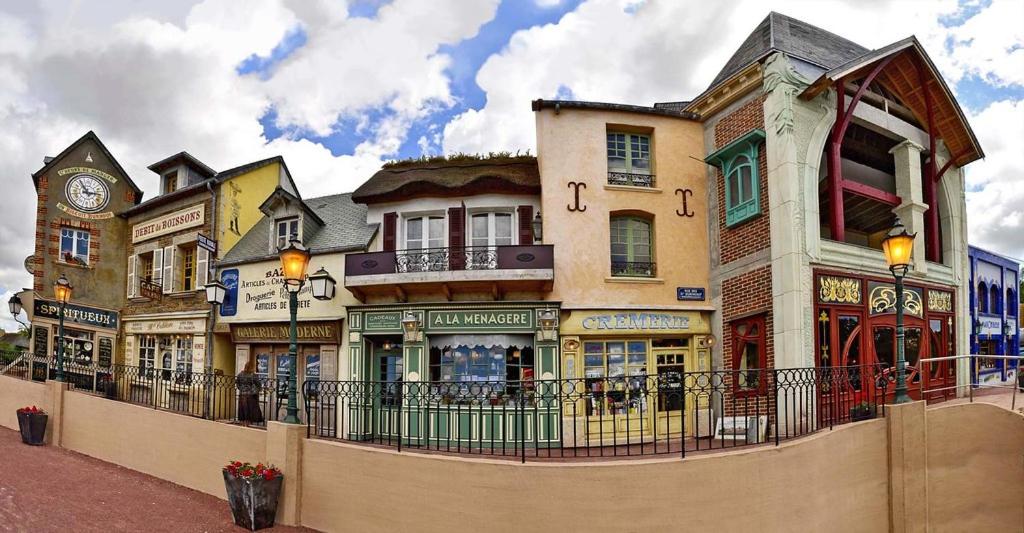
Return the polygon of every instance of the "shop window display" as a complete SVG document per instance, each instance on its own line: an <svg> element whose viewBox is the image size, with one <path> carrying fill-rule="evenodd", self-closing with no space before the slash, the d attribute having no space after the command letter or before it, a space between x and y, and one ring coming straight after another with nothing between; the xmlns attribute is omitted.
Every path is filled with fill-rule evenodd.
<svg viewBox="0 0 1024 533"><path fill-rule="evenodd" d="M443 335L431 338L430 359L430 379L432 383L432 394L438 395L442 402L458 402L462 398L477 400L485 398L495 405L511 401L522 392L528 392L533 389L534 367L534 352L530 336L504 335Z"/></svg>
<svg viewBox="0 0 1024 533"><path fill-rule="evenodd" d="M584 375L587 395L586 416L641 414L647 412L647 341L624 341L584 341Z"/></svg>

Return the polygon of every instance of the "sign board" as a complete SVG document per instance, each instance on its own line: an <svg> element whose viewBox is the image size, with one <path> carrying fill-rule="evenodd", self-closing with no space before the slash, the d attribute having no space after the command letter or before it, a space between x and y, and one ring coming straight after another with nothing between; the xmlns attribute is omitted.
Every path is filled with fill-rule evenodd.
<svg viewBox="0 0 1024 533"><path fill-rule="evenodd" d="M221 282L226 288L224 299L219 311L221 317L233 316L237 314L239 271L236 267L232 269L227 269L221 272Z"/></svg>
<svg viewBox="0 0 1024 533"><path fill-rule="evenodd" d="M321 376L321 355L308 355L306 358L306 363L305 374L306 380L319 380Z"/></svg>
<svg viewBox="0 0 1024 533"><path fill-rule="evenodd" d="M112 364L113 350L112 339L108 337L100 337L98 341L98 362L99 366L109 368Z"/></svg>
<svg viewBox="0 0 1024 533"><path fill-rule="evenodd" d="M290 338L290 328L288 322L276 322L272 323L244 324L231 324L230 328L233 343L288 343ZM339 344L341 331L340 322L336 321L304 321L296 324L297 342L315 344Z"/></svg>
<svg viewBox="0 0 1024 533"><path fill-rule="evenodd" d="M48 345L49 341L48 330L46 327L38 326L33 327L33 334L34 348L33 352L36 357L40 358L44 358L48 357Z"/></svg>
<svg viewBox="0 0 1024 533"><path fill-rule="evenodd" d="M364 330L369 331L392 331L401 330L402 311L389 311L387 312L367 312L364 316Z"/></svg>
<svg viewBox="0 0 1024 533"><path fill-rule="evenodd" d="M126 321L124 329L126 334L149 334L172 333L204 333L206 322L205 318L194 318L192 319L143 320L133 321Z"/></svg>
<svg viewBox="0 0 1024 533"><path fill-rule="evenodd" d="M1003 334L1001 320L998 318L989 318L983 317L980 318L981 326L981 334L987 336L1000 336Z"/></svg>
<svg viewBox="0 0 1024 533"><path fill-rule="evenodd" d="M118 312L66 303L64 310L64 318L65 322L102 328L118 329ZM55 302L37 298L34 302L34 312L36 317L58 320L60 316L60 305Z"/></svg>
<svg viewBox="0 0 1024 533"><path fill-rule="evenodd" d="M144 280L140 280L139 285L140 291L139 296L153 300L158 300L162 298L162 286L159 284Z"/></svg>
<svg viewBox="0 0 1024 533"><path fill-rule="evenodd" d="M286 377L290 376L290 368L291 356L287 354L281 354L276 356L276 378L280 379Z"/></svg>
<svg viewBox="0 0 1024 533"><path fill-rule="evenodd" d="M563 335L628 334L647 334L654 335L677 334L703 334L710 333L710 327L706 315L698 311L656 311L598 310L592 311L574 310L562 323L560 330Z"/></svg>
<svg viewBox="0 0 1024 533"><path fill-rule="evenodd" d="M500 309L498 310L444 310L428 311L425 329L432 331L468 331L475 330L492 331L515 330L534 330L534 311L530 309Z"/></svg>
<svg viewBox="0 0 1024 533"><path fill-rule="evenodd" d="M705 289L701 287L677 287L677 300L682 301L705 301Z"/></svg>
<svg viewBox="0 0 1024 533"><path fill-rule="evenodd" d="M216 240L211 239L200 232L197 236L197 246L204 249L208 251L212 254L216 255L217 249L218 244Z"/></svg>
<svg viewBox="0 0 1024 533"><path fill-rule="evenodd" d="M135 224L132 228L132 244L148 240L167 234L202 225L205 221L205 204L199 204L153 219Z"/></svg>
<svg viewBox="0 0 1024 533"><path fill-rule="evenodd" d="M269 354L259 354L256 358L256 372L258 375L265 376L269 375Z"/></svg>

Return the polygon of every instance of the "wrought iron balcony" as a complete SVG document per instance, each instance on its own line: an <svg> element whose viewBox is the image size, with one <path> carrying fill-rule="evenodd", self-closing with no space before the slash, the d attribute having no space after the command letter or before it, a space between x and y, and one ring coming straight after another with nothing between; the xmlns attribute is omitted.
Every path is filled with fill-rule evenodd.
<svg viewBox="0 0 1024 533"><path fill-rule="evenodd" d="M456 285L461 290L474 283L508 285L509 290L549 290L553 277L553 247L549 245L510 245L512 246L462 247L449 247L346 254L345 286L358 295L383 291L398 285L402 290L416 286L429 290L428 284L440 284L439 289L446 293ZM495 291L501 292L500 285Z"/></svg>
<svg viewBox="0 0 1024 533"><path fill-rule="evenodd" d="M613 261L611 264L611 275L617 277L654 277L656 274L656 264L653 262L619 262Z"/></svg>
<svg viewBox="0 0 1024 533"><path fill-rule="evenodd" d="M630 186L652 188L655 186L655 174L649 174L608 171L608 185L615 185Z"/></svg>

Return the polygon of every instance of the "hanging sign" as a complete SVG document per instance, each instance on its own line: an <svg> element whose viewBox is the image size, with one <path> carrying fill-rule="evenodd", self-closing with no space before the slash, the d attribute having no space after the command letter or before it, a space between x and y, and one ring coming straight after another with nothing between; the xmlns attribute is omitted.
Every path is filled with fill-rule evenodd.
<svg viewBox="0 0 1024 533"><path fill-rule="evenodd" d="M217 251L218 242L206 236L201 233L197 234L197 246L206 250L215 255Z"/></svg>
<svg viewBox="0 0 1024 533"><path fill-rule="evenodd" d="M221 276L221 282L225 287L226 290L224 300L219 310L221 317L233 316L237 313L239 270L236 268L222 271Z"/></svg>

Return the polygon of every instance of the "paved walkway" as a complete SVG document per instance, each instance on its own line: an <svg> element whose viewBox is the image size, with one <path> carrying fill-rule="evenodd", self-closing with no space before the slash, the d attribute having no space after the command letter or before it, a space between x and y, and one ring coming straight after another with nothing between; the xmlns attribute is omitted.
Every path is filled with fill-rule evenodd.
<svg viewBox="0 0 1024 533"><path fill-rule="evenodd" d="M246 530L234 526L226 501L134 471L79 454L50 446L36 447L21 444L19 433L0 427L0 531L27 532L43 532L72 531L84 533L101 532L241 532ZM312 531L299 528L275 527L269 532Z"/></svg>
<svg viewBox="0 0 1024 533"><path fill-rule="evenodd" d="M973 403L986 403L996 405L1009 410L1014 410L1024 413L1024 392L1016 392L1016 396L1014 399L1014 390L1006 388L985 388L974 390ZM968 395L963 397L949 400L942 402L930 403L929 407L933 406L937 407L945 405L968 403L972 401Z"/></svg>

